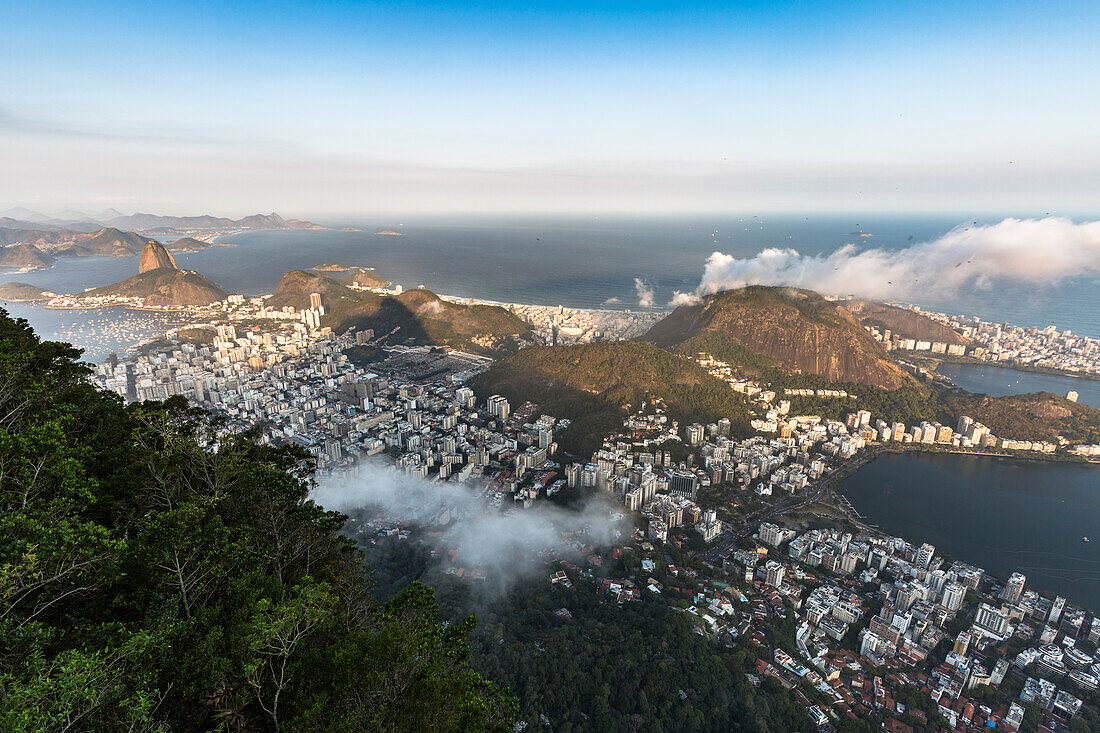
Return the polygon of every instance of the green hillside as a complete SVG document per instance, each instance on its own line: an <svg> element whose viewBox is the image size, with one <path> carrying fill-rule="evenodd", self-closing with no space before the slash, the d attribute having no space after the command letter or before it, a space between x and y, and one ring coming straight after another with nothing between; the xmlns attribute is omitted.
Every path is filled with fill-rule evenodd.
<svg viewBox="0 0 1100 733"><path fill-rule="evenodd" d="M636 408L649 396L663 397L671 417L681 423L698 421L709 422L724 417L731 418L735 434L748 435L749 411L744 397L684 357L642 342L609 342L555 347L539 346L526 348L474 378L469 384L482 399L493 394L502 394L515 405L528 400L538 403L544 411L557 417L573 419L573 424L561 434L562 448L586 457L599 447L603 436L621 428L625 404Z"/></svg>
<svg viewBox="0 0 1100 733"><path fill-rule="evenodd" d="M207 242L190 237L183 237L173 241L167 245L167 249L174 251L193 251L205 249L211 245Z"/></svg>
<svg viewBox="0 0 1100 733"><path fill-rule="evenodd" d="M342 274L335 277L345 284L366 288L383 288L388 287L391 283L370 269L358 267L354 267Z"/></svg>
<svg viewBox="0 0 1100 733"><path fill-rule="evenodd" d="M47 267L55 261L52 256L40 250L32 244L26 243L0 247L0 268L38 268Z"/></svg>
<svg viewBox="0 0 1100 733"><path fill-rule="evenodd" d="M159 268L141 273L114 284L87 291L81 294L85 296L99 296L112 295L143 298L146 305L159 306L199 306L223 300L230 294L211 281L194 271L168 268Z"/></svg>
<svg viewBox="0 0 1100 733"><path fill-rule="evenodd" d="M18 282L10 282L8 283L0 283L0 299L16 301L22 301L45 300L53 296L50 292L36 286Z"/></svg>
<svg viewBox="0 0 1100 733"><path fill-rule="evenodd" d="M1069 401L1062 396L1046 392L1000 397L976 395L959 390L945 395L943 401L947 415L966 415L986 425L996 436L1027 440L1042 440L1054 442L1061 436L1072 442L1100 443L1100 410L1083 404Z"/></svg>

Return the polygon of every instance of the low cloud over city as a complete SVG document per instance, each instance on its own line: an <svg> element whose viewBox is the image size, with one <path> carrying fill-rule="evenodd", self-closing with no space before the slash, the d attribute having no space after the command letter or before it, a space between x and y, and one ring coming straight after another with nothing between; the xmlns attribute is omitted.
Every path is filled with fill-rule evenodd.
<svg viewBox="0 0 1100 733"><path fill-rule="evenodd" d="M606 546L622 540L622 532L629 532L629 524L621 522L623 508L598 495L576 510L565 510L543 500L531 508L500 512L486 510L486 499L466 485L414 478L369 461L363 461L356 477L330 477L321 481L312 498L327 509L345 511L368 508L394 520L429 525L439 522L442 541L449 549L457 550L456 561L465 566L487 569L495 587L507 588L515 581L543 567L539 555L578 559L585 545Z"/></svg>

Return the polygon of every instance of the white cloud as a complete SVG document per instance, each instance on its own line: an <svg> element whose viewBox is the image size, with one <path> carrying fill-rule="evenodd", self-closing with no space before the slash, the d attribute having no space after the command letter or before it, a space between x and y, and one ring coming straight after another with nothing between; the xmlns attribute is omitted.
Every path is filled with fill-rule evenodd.
<svg viewBox="0 0 1100 733"><path fill-rule="evenodd" d="M827 255L809 256L792 249L768 248L751 258L741 258L715 251L708 259L696 296L755 284L798 286L833 295L851 294L876 298L893 298L951 294L965 287L990 288L999 279L1038 283L1054 283L1080 274L1100 272L1100 221L1076 223L1062 216L1037 219L1009 218L989 226L959 226L936 240L893 250L877 248L863 249L848 244Z"/></svg>
<svg viewBox="0 0 1100 733"><path fill-rule="evenodd" d="M655 300L655 293L653 287L641 278L634 278L635 287L637 294L639 306L643 308L653 307Z"/></svg>
<svg viewBox="0 0 1100 733"><path fill-rule="evenodd" d="M448 547L457 550L456 560L467 566L488 569L503 590L515 580L546 567L539 557L547 555L579 559L583 545L607 546L616 541L630 526L620 524L614 517L622 509L598 495L578 510L565 510L541 500L530 509L507 509L503 512L489 507L485 499L468 486L451 482L428 481L410 477L389 467L367 461L360 463L360 474L355 477L334 477L320 481L311 498L326 509L345 511L364 508L379 511L392 518L419 523L429 522L447 510L449 519L440 530Z"/></svg>
<svg viewBox="0 0 1100 733"><path fill-rule="evenodd" d="M673 307L678 307L682 305L694 305L700 302L700 297L693 293L676 290L669 302L669 305Z"/></svg>

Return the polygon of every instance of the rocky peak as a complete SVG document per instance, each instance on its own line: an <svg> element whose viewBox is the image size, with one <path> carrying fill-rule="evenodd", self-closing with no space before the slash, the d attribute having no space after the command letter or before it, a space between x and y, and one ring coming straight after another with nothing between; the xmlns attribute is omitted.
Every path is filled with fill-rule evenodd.
<svg viewBox="0 0 1100 733"><path fill-rule="evenodd" d="M171 253L162 245L158 242L154 241L150 241L145 244L142 250L140 257L139 268L139 274L158 269L166 268L175 270L179 269Z"/></svg>

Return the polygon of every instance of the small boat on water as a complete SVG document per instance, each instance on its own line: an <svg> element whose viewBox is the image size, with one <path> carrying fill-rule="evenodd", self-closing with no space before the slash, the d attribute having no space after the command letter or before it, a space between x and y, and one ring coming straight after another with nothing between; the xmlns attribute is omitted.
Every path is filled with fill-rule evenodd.
<svg viewBox="0 0 1100 733"><path fill-rule="evenodd" d="M1090 542L1090 539L1086 536L1082 538L1082 541L1087 543Z"/></svg>

